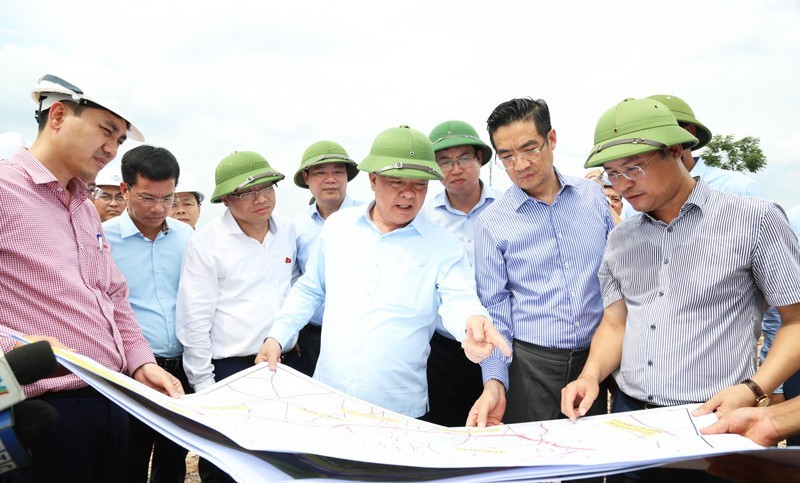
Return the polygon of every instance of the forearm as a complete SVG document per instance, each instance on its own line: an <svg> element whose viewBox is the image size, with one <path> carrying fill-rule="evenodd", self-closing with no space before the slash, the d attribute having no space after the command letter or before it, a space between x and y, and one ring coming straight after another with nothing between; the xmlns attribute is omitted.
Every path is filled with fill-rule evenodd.
<svg viewBox="0 0 800 483"><path fill-rule="evenodd" d="M620 366L621 361L624 332L624 326L620 326L610 321L605 316L592 339L589 356L580 377L589 378L599 384Z"/></svg>

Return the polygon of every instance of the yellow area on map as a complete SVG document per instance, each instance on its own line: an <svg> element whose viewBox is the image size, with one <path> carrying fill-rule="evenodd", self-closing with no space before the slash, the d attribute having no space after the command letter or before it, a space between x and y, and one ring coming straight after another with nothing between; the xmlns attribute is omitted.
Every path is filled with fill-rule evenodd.
<svg viewBox="0 0 800 483"><path fill-rule="evenodd" d="M606 422L605 424L612 427L634 433L639 434L646 437L652 437L657 436L664 432L660 430L637 425L633 424L617 419L613 419Z"/></svg>

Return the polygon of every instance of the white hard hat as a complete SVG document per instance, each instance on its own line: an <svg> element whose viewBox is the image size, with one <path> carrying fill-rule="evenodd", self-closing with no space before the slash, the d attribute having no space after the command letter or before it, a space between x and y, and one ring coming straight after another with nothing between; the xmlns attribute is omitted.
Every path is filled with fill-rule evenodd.
<svg viewBox="0 0 800 483"><path fill-rule="evenodd" d="M122 179L120 167L113 165L108 165L101 169L96 177L94 185L99 186L112 186L119 187L122 182Z"/></svg>
<svg viewBox="0 0 800 483"><path fill-rule="evenodd" d="M189 173L180 173L178 184L175 189L176 193L192 193L196 195L198 199L198 203L201 203L205 197L203 193L200 188L200 186L196 179Z"/></svg>
<svg viewBox="0 0 800 483"><path fill-rule="evenodd" d="M21 134L14 132L5 132L0 135L0 160L8 159L12 156L22 147L28 148L30 144Z"/></svg>
<svg viewBox="0 0 800 483"><path fill-rule="evenodd" d="M128 124L128 136L137 141L144 141L144 136L134 124L120 99L127 95L127 88L121 80L108 75L87 75L85 80L81 80L80 85L74 84L68 80L53 74L45 74L39 79L36 87L32 90L31 95L33 99L38 105L36 113L37 121L40 112L46 111L57 101L69 100L80 104L104 108L125 120Z"/></svg>

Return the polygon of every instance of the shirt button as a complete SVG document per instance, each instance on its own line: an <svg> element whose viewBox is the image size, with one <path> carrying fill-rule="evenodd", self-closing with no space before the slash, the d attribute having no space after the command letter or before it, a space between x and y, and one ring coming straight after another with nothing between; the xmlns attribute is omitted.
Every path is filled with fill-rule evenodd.
<svg viewBox="0 0 800 483"><path fill-rule="evenodd" d="M668 264L669 260L668 259L664 259L663 263L666 264Z"/></svg>
<svg viewBox="0 0 800 483"><path fill-rule="evenodd" d="M652 366L651 367L653 366L653 362L650 360L647 362L648 366Z"/></svg>
<svg viewBox="0 0 800 483"><path fill-rule="evenodd" d="M568 269L569 267L569 263L565 263L564 266L564 267Z"/></svg>
<svg viewBox="0 0 800 483"><path fill-rule="evenodd" d="M664 295L664 292L663 291L659 291L658 296L660 297Z"/></svg>
<svg viewBox="0 0 800 483"><path fill-rule="evenodd" d="M673 227L669 227L668 226L667 231L671 233L673 231Z"/></svg>
<svg viewBox="0 0 800 483"><path fill-rule="evenodd" d="M648 401L651 401L655 398L651 395L648 395L647 397Z"/></svg>

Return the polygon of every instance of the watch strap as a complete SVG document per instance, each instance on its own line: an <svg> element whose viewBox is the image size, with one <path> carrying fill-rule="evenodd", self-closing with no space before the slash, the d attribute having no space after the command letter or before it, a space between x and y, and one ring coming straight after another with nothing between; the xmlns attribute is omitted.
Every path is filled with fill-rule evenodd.
<svg viewBox="0 0 800 483"><path fill-rule="evenodd" d="M749 387L755 396L756 400L756 405L760 407L767 406L769 403L769 397L757 383L751 379L747 379L741 382Z"/></svg>

